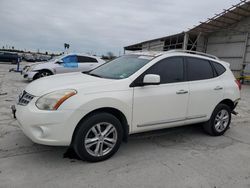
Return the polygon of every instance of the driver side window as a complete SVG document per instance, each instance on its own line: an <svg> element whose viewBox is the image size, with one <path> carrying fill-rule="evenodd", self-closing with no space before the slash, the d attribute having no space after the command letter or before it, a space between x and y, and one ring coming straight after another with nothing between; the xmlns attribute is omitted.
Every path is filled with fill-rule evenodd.
<svg viewBox="0 0 250 188"><path fill-rule="evenodd" d="M184 62L182 57L171 57L159 61L159 62L155 64L147 70L144 74L144 75L149 74L155 74L160 75L161 82L160 82L161 84L170 83L180 82L184 81Z"/></svg>
<svg viewBox="0 0 250 188"><path fill-rule="evenodd" d="M160 76L160 84L172 83L181 82L185 81L184 72L184 61L183 57L171 57L161 60L152 66L147 70L140 76L131 84L131 87L137 86L141 86L142 82L143 84L143 79L146 74L155 74Z"/></svg>
<svg viewBox="0 0 250 188"><path fill-rule="evenodd" d="M62 59L63 61L63 66L66 67L73 68L77 68L78 66L77 57L74 55L70 55L72 56L67 56Z"/></svg>
<svg viewBox="0 0 250 188"><path fill-rule="evenodd" d="M77 61L77 57L75 56L67 56L63 58L63 62L66 63L78 62Z"/></svg>

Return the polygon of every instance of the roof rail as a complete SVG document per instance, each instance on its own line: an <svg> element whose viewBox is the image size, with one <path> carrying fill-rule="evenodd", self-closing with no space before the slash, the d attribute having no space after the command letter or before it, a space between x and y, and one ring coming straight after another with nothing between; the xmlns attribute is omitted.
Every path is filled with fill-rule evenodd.
<svg viewBox="0 0 250 188"><path fill-rule="evenodd" d="M188 50L176 49L172 49L174 50L170 50L166 52L179 52L186 53L195 54L207 57L218 60L220 59L216 56L209 54L201 52Z"/></svg>

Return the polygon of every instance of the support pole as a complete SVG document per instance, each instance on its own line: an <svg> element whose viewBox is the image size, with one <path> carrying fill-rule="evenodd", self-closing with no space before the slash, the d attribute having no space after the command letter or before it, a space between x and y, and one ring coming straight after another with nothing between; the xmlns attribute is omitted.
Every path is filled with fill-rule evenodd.
<svg viewBox="0 0 250 188"><path fill-rule="evenodd" d="M187 50L188 41L189 37L189 34L186 32L185 32L183 46L183 50Z"/></svg>

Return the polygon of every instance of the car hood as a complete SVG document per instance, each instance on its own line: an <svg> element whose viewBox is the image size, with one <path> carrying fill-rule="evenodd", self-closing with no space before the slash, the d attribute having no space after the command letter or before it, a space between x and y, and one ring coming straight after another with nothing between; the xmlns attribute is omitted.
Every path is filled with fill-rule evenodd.
<svg viewBox="0 0 250 188"><path fill-rule="evenodd" d="M52 61L43 61L41 62L35 62L26 64L26 66L34 66L42 64L46 64L49 63L50 64L54 62Z"/></svg>
<svg viewBox="0 0 250 188"><path fill-rule="evenodd" d="M38 70L43 68L47 68L54 64L54 62L53 61L49 61L47 62L41 62L33 64L32 69L32 70L36 71L34 70Z"/></svg>
<svg viewBox="0 0 250 188"><path fill-rule="evenodd" d="M41 78L30 83L25 89L25 91L35 96L40 96L48 93L54 91L64 89L76 89L77 91L81 91L82 89L86 92L94 92L98 90L103 91L108 87L105 86L110 85L112 85L119 82L119 80L105 79L96 77L81 73L82 72L77 72L75 73L68 73L55 75L47 77Z"/></svg>

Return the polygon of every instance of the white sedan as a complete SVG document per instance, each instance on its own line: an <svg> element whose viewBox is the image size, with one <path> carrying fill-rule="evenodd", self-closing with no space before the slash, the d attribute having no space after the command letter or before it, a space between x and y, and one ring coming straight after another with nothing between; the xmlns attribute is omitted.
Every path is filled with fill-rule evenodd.
<svg viewBox="0 0 250 188"><path fill-rule="evenodd" d="M24 67L22 73L24 78L28 80L34 80L43 77L61 73L76 72L86 72L91 70L99 66L104 63L106 62L99 57L80 54L75 54L71 53L73 54L62 55L64 56L57 57L49 61L50 62L36 63L30 64Z"/></svg>

